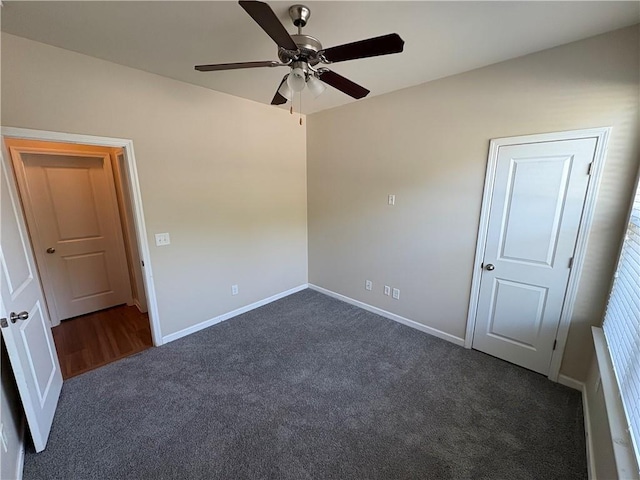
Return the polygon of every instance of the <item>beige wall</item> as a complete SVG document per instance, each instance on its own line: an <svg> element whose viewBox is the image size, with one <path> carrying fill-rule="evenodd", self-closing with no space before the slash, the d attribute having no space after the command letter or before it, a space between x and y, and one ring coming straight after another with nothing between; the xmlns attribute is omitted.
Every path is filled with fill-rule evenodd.
<svg viewBox="0 0 640 480"><path fill-rule="evenodd" d="M2 34L2 125L132 139L136 156L158 303L162 334L167 335L307 282L306 167L306 131L286 111L9 35ZM170 232L172 245L155 248L154 233ZM240 295L231 296L231 284L239 284Z"/></svg>
<svg viewBox="0 0 640 480"><path fill-rule="evenodd" d="M613 130L580 287L561 372L579 380L585 380L592 350L589 326L600 323L619 245L638 161L639 30L636 26L392 93L312 115L308 118L308 182L309 282L459 337L464 337L489 140L493 138L612 125ZM401 289L400 301L384 296L381 288L386 284ZM396 194L396 207L387 206L387 194ZM374 290L368 293L364 288L365 278L374 281Z"/></svg>

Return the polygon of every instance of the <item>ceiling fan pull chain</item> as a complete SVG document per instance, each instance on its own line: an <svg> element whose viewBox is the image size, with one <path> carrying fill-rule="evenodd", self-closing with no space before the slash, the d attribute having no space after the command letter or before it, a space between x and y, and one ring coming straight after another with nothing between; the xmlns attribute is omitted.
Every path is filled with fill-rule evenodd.
<svg viewBox="0 0 640 480"><path fill-rule="evenodd" d="M302 126L302 91L300 91L300 107L299 111L300 115L299 122L300 126Z"/></svg>

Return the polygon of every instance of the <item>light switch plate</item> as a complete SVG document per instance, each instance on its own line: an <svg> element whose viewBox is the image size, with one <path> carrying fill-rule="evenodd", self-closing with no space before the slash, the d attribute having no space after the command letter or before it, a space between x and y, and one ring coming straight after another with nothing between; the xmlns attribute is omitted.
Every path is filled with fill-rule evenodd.
<svg viewBox="0 0 640 480"><path fill-rule="evenodd" d="M155 238L156 246L165 246L170 244L170 237L169 233L157 233L159 234L155 234Z"/></svg>

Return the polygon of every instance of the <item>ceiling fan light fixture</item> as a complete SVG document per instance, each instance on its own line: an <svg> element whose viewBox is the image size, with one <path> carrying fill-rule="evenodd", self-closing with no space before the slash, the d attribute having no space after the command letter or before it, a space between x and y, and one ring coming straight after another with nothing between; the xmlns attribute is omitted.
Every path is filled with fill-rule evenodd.
<svg viewBox="0 0 640 480"><path fill-rule="evenodd" d="M278 90L278 93L288 100L291 101L293 98L295 92L292 90L288 83L288 75L287 77L287 81L284 81Z"/></svg>
<svg viewBox="0 0 640 480"><path fill-rule="evenodd" d="M326 85L315 77L314 75L310 75L307 81L307 86L309 90L314 96L315 99L320 96L326 89Z"/></svg>
<svg viewBox="0 0 640 480"><path fill-rule="evenodd" d="M292 69L288 77L286 82L291 89L295 92L299 92L303 90L305 86L306 82L306 78L304 70L300 66Z"/></svg>

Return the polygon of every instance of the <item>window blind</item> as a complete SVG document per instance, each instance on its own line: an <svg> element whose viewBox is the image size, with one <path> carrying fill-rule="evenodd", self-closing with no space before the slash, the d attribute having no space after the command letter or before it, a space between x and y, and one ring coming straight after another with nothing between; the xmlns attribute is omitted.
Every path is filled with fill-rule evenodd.
<svg viewBox="0 0 640 480"><path fill-rule="evenodd" d="M613 365L637 460L640 465L640 184L635 195L630 218L606 311L603 328Z"/></svg>

